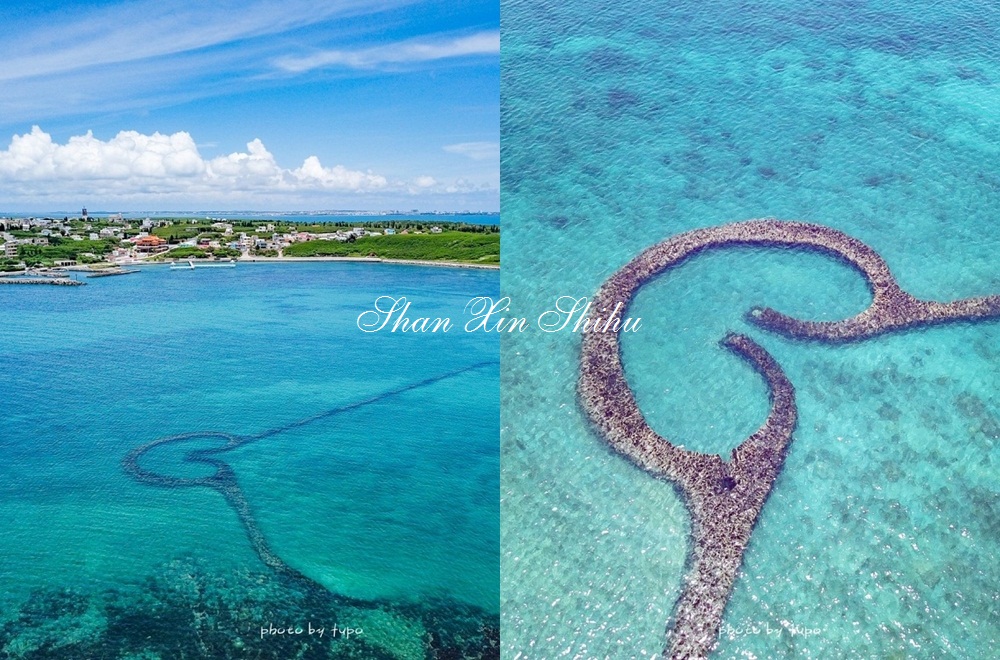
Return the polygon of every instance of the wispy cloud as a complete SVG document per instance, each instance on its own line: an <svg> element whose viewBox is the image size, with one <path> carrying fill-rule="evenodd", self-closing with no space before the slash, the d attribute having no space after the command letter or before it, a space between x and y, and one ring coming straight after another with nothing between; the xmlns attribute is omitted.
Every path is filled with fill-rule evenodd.
<svg viewBox="0 0 1000 660"><path fill-rule="evenodd" d="M261 0L108 0L82 3L60 0L49 3L0 3L0 23L11 38L0 40L0 135L16 134L8 147L0 141L0 199L11 201L74 199L139 200L158 195L179 200L259 200L266 194L278 205L297 196L363 196L375 206L379 199L408 204L411 197L442 200L444 208L479 199L472 207L487 208L499 204L498 160L471 142L441 151L441 145L457 139L494 139L496 132L483 118L490 108L469 110L462 102L498 78L499 32L495 30L496 8L487 0L458 3L431 23L420 0ZM388 70L399 76L404 98L388 87L354 84L357 78L379 79ZM266 139L276 157L258 140L236 149L254 134ZM474 66L467 76L453 64Z"/></svg>
<svg viewBox="0 0 1000 660"><path fill-rule="evenodd" d="M278 68L290 73L300 73L320 68L337 67L356 69L375 69L388 66L410 65L445 59L479 55L495 55L499 53L500 41L499 31L485 31L466 36L438 35L408 40L380 46L356 49L332 49L300 57L288 56L277 59L275 63Z"/></svg>
<svg viewBox="0 0 1000 660"><path fill-rule="evenodd" d="M496 142L489 142L482 141L478 142L469 142L447 145L442 148L445 152L462 155L477 161L499 161L500 153L500 145Z"/></svg>
<svg viewBox="0 0 1000 660"><path fill-rule="evenodd" d="M8 24L0 6L0 24L17 37L0 41L0 123L37 122L51 117L121 111L178 104L263 85L262 77L273 70L272 60L287 49L286 40L296 41L291 35L322 25L322 35L348 39L363 37L358 28L346 28L336 21L360 15L373 15L417 0L340 0L318 3L307 0L250 0L244 3L141 0L85 9L67 10L51 15L33 14L21 20L15 15Z"/></svg>
<svg viewBox="0 0 1000 660"><path fill-rule="evenodd" d="M415 0L342 0L320 3L304 0L253 0L246 2L163 2L159 0L141 0L51 16L36 17L35 24L5 26L8 33L16 32L17 38L0 41L0 59L5 63L0 72L0 82L76 71L90 67L134 61L183 53L280 33L340 17L376 12L394 6L408 4Z"/></svg>

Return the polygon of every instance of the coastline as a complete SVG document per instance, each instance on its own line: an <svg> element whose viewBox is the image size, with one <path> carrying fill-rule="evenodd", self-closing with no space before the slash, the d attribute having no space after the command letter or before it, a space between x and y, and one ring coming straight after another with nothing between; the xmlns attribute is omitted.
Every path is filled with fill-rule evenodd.
<svg viewBox="0 0 1000 660"><path fill-rule="evenodd" d="M236 259L237 263L299 263L322 262L344 262L383 263L401 265L408 265L431 266L488 270L500 270L500 264L481 264L447 261L431 261L392 259L373 257L264 257L255 256L251 257L243 257ZM168 265L174 262L163 260L124 264L128 266ZM200 262L209 263L214 263L213 261L192 259L196 264ZM188 261L185 259L177 259L181 262Z"/></svg>

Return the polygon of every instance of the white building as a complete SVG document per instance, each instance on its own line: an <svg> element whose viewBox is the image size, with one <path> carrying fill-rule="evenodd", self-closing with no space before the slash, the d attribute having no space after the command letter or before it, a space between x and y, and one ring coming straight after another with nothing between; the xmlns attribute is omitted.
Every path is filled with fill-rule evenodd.
<svg viewBox="0 0 1000 660"><path fill-rule="evenodd" d="M115 248L109 256L109 260L114 263L120 263L129 262L134 259L134 253L125 248Z"/></svg>

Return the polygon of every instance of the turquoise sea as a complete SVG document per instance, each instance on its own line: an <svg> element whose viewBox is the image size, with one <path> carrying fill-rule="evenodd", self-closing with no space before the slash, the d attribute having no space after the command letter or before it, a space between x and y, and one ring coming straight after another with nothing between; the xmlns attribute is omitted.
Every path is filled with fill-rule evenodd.
<svg viewBox="0 0 1000 660"><path fill-rule="evenodd" d="M991 3L882 1L605 3L504 0L502 10L502 204L505 218L503 288L521 316L535 317L562 295L587 296L641 250L684 230L767 216L828 224L864 241L883 255L905 289L922 298L945 300L1000 292L1000 14ZM629 312L644 325L622 345L626 371L643 413L658 432L689 448L726 454L760 425L768 412L765 385L746 364L717 345L727 331L746 332L776 357L797 389L799 422L786 462L747 549L714 658L985 658L1000 655L1000 322L938 326L840 346L786 340L744 323L743 313L759 304L810 319L840 319L863 310L871 297L858 274L833 259L810 252L744 249L704 253L645 286ZM644 658L660 654L688 555L689 516L675 491L613 454L587 424L576 400L580 336L534 330L502 338L501 557L502 651L503 658Z"/></svg>
<svg viewBox="0 0 1000 660"><path fill-rule="evenodd" d="M487 334L408 335L360 332L355 319L381 295L408 296L414 316L460 316L469 297L499 293L496 271L374 264L241 264L237 267L175 272L164 266L143 267L140 274L89 280L83 287L0 287L0 454L0 658L346 657L365 658L494 657L498 634L498 395L498 340ZM261 438L216 456L230 466L269 548L306 580L277 575L256 555L237 514L218 491L206 487L167 488L135 482L122 468L122 459L132 449L166 436L211 431ZM220 445L217 439L198 438L155 448L139 460L142 468L175 477L210 476L213 467L182 460L193 449ZM326 627L327 635L259 635L263 626ZM329 636L333 625L364 630L350 639Z"/></svg>

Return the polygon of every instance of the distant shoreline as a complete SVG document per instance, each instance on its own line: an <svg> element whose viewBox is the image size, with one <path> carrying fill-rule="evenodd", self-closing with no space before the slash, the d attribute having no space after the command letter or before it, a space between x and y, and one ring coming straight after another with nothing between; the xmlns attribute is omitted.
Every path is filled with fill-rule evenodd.
<svg viewBox="0 0 1000 660"><path fill-rule="evenodd" d="M412 265L485 270L500 270L500 264L481 264L447 261L433 261L392 259L376 257L269 257L251 256L236 259L236 263L299 263L322 262L344 262L381 263L401 265ZM148 261L126 264L130 266L169 265L175 261L162 260L164 261ZM217 263L224 260L218 260L190 259L195 263ZM175 262L184 263L189 259L178 258Z"/></svg>

